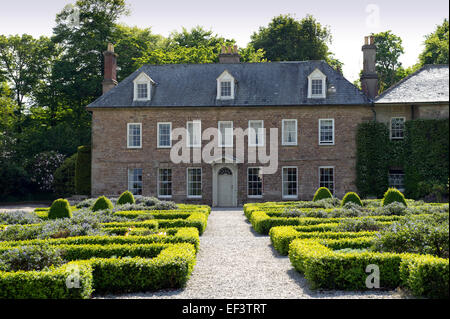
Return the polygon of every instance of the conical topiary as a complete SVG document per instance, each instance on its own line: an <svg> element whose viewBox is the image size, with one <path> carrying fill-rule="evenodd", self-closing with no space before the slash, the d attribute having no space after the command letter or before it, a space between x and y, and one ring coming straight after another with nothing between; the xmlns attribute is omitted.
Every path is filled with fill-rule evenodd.
<svg viewBox="0 0 450 319"><path fill-rule="evenodd" d="M71 218L72 214L69 202L65 199L58 199L53 202L49 211L48 216L49 219L66 218Z"/></svg>
<svg viewBox="0 0 450 319"><path fill-rule="evenodd" d="M316 192L313 198L313 201L316 201L324 199L331 198L333 197L331 193L328 189L329 188L324 187L320 187Z"/></svg>
<svg viewBox="0 0 450 319"><path fill-rule="evenodd" d="M113 209L113 205L111 201L106 197L104 196L100 196L95 202L92 208L92 211L96 211L109 209Z"/></svg>
<svg viewBox="0 0 450 319"><path fill-rule="evenodd" d="M394 202L397 202L407 206L406 200L403 194L398 190L394 188L389 188L385 193L383 199L383 206L389 205L390 204Z"/></svg>
<svg viewBox="0 0 450 319"><path fill-rule="evenodd" d="M130 204L134 204L135 202L135 200L133 194L129 191L124 191L126 192L122 193L117 202L118 205L121 205L129 203Z"/></svg>
<svg viewBox="0 0 450 319"><path fill-rule="evenodd" d="M342 200L342 205L343 207L346 203L351 202L357 205L362 206L363 206L363 204L358 194L354 192L347 192Z"/></svg>

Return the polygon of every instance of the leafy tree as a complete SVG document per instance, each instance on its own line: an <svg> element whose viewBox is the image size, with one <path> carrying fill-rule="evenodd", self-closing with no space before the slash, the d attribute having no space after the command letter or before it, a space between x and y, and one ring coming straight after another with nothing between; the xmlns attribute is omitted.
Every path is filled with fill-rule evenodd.
<svg viewBox="0 0 450 319"><path fill-rule="evenodd" d="M395 35L389 29L388 31L372 34L374 36L375 44L377 48L376 57L376 68L379 78L379 83L380 93L402 79L402 72L405 72L399 59L400 55L404 53L404 50L401 38Z"/></svg>
<svg viewBox="0 0 450 319"><path fill-rule="evenodd" d="M0 71L2 75L12 86L11 88L18 107L17 113L20 118L24 110L26 97L31 97L34 88L39 82L42 77L46 72L49 62L49 57L53 45L49 39L45 37L35 39L29 35L25 34L21 36L17 35L7 37L0 34Z"/></svg>
<svg viewBox="0 0 450 319"><path fill-rule="evenodd" d="M290 15L280 15L273 18L267 27L260 27L258 32L252 34L250 43L256 50L260 49L264 50L266 58L270 61L292 61L315 60L325 60L338 69L342 67L342 63L334 58L328 47L332 40L331 32L328 27L320 25L313 16L309 15L299 21Z"/></svg>
<svg viewBox="0 0 450 319"><path fill-rule="evenodd" d="M426 36L425 44L425 48L423 52L419 56L420 65L422 66L426 64L449 64L449 21L446 19L444 19L443 23L437 26L434 32Z"/></svg>

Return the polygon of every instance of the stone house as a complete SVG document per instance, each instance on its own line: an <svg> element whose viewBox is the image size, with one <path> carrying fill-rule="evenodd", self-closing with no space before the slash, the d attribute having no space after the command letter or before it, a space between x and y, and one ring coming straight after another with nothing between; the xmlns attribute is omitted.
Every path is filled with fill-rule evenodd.
<svg viewBox="0 0 450 319"><path fill-rule="evenodd" d="M366 42L362 49L364 57L361 91L325 62L315 61L259 63L241 63L237 48L223 48L217 64L145 65L118 84L116 80L116 55L111 44L105 53L105 78L103 82L104 95L86 107L92 114L92 196L107 195L115 196L128 189L136 195L153 196L178 202L203 203L215 206L235 206L254 201L310 200L317 188L323 186L328 187L339 198L349 191L355 191L356 133L358 124L373 119L376 113L381 121L401 115L407 104L417 106L416 116L430 113L427 102L422 100L420 105L410 102L385 104L389 91L376 99L378 82L375 70L375 46L372 38L366 36ZM448 85L447 81L447 114L448 118Z"/></svg>

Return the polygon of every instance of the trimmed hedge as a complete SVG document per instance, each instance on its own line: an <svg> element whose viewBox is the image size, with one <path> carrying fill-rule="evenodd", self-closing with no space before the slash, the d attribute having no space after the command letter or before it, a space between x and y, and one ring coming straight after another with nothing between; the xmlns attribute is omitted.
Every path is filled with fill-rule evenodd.
<svg viewBox="0 0 450 319"><path fill-rule="evenodd" d="M66 199L56 199L52 204L52 205L49 210L48 214L48 218L50 219L67 218L71 218L72 216L72 212L69 203Z"/></svg>
<svg viewBox="0 0 450 319"><path fill-rule="evenodd" d="M342 200L342 206L343 206L348 203L353 203L359 206L363 206L363 204L359 196L354 192L350 192L346 193Z"/></svg>
<svg viewBox="0 0 450 319"><path fill-rule="evenodd" d="M325 289L366 290L366 279L369 274L365 271L367 266L373 264L378 265L380 272L380 288L394 288L402 286L410 290L417 295L439 298L448 298L449 260L425 255L363 252L359 253L351 252L336 252L316 240L308 239L296 239L290 244L289 255L290 260L295 269L302 273L314 289L320 288Z"/></svg>
<svg viewBox="0 0 450 319"><path fill-rule="evenodd" d="M133 195L130 191L124 191L120 196L117 202L117 205L132 204L136 203Z"/></svg>
<svg viewBox="0 0 450 319"><path fill-rule="evenodd" d="M383 206L386 206L392 203L397 202L403 204L404 206L408 206L407 205L404 195L398 190L394 188L389 188L384 195L383 200Z"/></svg>
<svg viewBox="0 0 450 319"><path fill-rule="evenodd" d="M91 195L91 146L79 146L78 148L76 165L75 166L75 188L76 194L81 195Z"/></svg>
<svg viewBox="0 0 450 319"><path fill-rule="evenodd" d="M316 201L324 199L331 198L333 197L331 193L328 189L329 188L324 187L320 187L316 192L314 195L313 200L314 201Z"/></svg>
<svg viewBox="0 0 450 319"><path fill-rule="evenodd" d="M65 159L62 165L55 171L54 176L53 186L54 192L57 196L64 197L71 196L75 194L75 170L77 158L77 152L75 154Z"/></svg>
<svg viewBox="0 0 450 319"><path fill-rule="evenodd" d="M101 210L110 210L114 207L112 203L109 199L104 196L100 196L95 202L92 208L92 210L93 212Z"/></svg>
<svg viewBox="0 0 450 319"><path fill-rule="evenodd" d="M183 287L189 278L195 264L195 248L189 244L180 244L157 247L147 246L126 247L130 245L110 246L105 249L97 246L84 247L84 256L100 255L106 252L108 256L115 252L121 254L135 254L140 253L154 255L158 252L157 256L153 258L132 257L120 258L94 258L87 261L76 261L48 271L10 272L0 272L0 298L89 298L94 290L101 293L115 293L134 292ZM72 274L72 267L76 267L80 275L80 288L67 288L66 283L67 278ZM72 253L76 252L77 247L70 248Z"/></svg>

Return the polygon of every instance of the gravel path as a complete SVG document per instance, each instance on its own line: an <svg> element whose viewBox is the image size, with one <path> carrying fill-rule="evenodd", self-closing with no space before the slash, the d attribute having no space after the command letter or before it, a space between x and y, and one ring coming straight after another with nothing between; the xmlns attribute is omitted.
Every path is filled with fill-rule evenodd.
<svg viewBox="0 0 450 319"><path fill-rule="evenodd" d="M117 296L103 296L103 298L172 298L195 299L232 299L236 298L249 299L288 299L311 298L402 298L401 294L395 291L361 292L329 291L311 291L306 281L302 275L295 271L291 265L288 257L279 255L271 246L269 237L260 235L254 232L251 226L246 220L242 210L232 209L214 209L209 218L207 228L200 240L200 248L197 258L197 263L186 287L182 289L143 293L136 293Z"/></svg>

